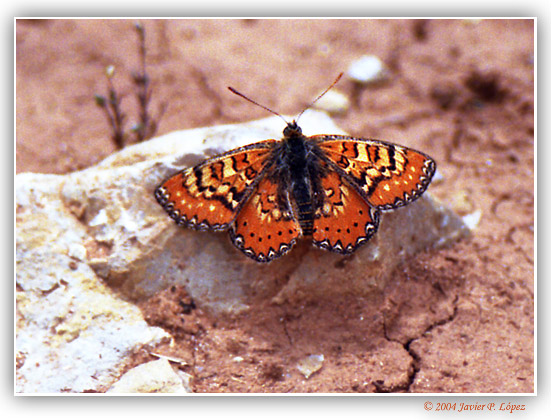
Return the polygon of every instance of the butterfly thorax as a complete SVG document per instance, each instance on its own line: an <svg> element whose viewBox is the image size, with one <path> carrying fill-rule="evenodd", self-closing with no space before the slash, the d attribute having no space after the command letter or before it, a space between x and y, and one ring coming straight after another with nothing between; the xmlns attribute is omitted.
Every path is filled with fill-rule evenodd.
<svg viewBox="0 0 551 420"><path fill-rule="evenodd" d="M282 174L282 178L286 178L289 186L289 190L293 205L293 210L302 230L303 236L308 236L312 234L315 209L314 203L317 156L312 153L312 148L316 146L309 143L307 139L302 133L300 128L294 121L288 125L284 131L283 145L284 151L281 156L283 161L281 167L284 168L286 173Z"/></svg>

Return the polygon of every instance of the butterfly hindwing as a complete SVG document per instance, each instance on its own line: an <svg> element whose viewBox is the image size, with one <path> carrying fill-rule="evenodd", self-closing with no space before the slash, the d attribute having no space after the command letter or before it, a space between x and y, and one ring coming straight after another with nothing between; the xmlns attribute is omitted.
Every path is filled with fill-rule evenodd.
<svg viewBox="0 0 551 420"><path fill-rule="evenodd" d="M200 230L226 230L234 220L240 208L244 204L255 185L260 179L271 155L272 147L277 142L268 140L233 150L222 155L209 159L198 165L180 172L164 181L155 191L155 195L160 204L178 224Z"/></svg>
<svg viewBox="0 0 551 420"><path fill-rule="evenodd" d="M235 246L248 256L260 262L268 262L283 255L290 250L302 233L299 223L294 218L288 196L278 195L278 182L267 174L258 184L248 200L241 209L230 230L230 237Z"/></svg>
<svg viewBox="0 0 551 420"><path fill-rule="evenodd" d="M357 247L368 241L377 230L379 217L378 211L367 202L354 187L348 185L336 171L324 170L321 183L323 202L314 215L313 244L320 248L343 254L349 254L355 251ZM324 167L327 163L319 163Z"/></svg>
<svg viewBox="0 0 551 420"><path fill-rule="evenodd" d="M377 140L363 139L346 136L333 135L329 136L313 136L311 139L317 142L325 157L337 166L342 174L359 188L370 204L381 210L393 209L409 203L418 198L428 186L435 171L436 167L434 160L422 153L405 147Z"/></svg>

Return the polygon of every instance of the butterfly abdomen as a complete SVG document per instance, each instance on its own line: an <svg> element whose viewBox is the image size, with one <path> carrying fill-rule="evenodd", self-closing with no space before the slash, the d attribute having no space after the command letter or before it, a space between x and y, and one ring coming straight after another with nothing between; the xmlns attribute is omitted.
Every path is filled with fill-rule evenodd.
<svg viewBox="0 0 551 420"><path fill-rule="evenodd" d="M313 228L314 212L312 198L312 194L308 190L305 182L299 182L293 186L293 194L296 204L296 209L298 221L301 227L303 236L308 236L312 235Z"/></svg>
<svg viewBox="0 0 551 420"><path fill-rule="evenodd" d="M306 138L302 135L298 135L286 138L287 146L285 157L290 185L290 190L295 206L296 216L302 230L303 236L308 236L312 235L315 209L314 207L312 181L310 172L311 166L309 159L313 158L309 152Z"/></svg>

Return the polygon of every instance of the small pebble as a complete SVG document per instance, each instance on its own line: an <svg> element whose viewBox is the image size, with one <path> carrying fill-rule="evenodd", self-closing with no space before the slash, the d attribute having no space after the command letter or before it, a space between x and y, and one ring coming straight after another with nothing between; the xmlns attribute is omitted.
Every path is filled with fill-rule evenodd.
<svg viewBox="0 0 551 420"><path fill-rule="evenodd" d="M350 106L350 102L347 96L335 90L329 91L315 103L314 108L322 110L327 112L331 114L340 114L344 113L348 110Z"/></svg>
<svg viewBox="0 0 551 420"><path fill-rule="evenodd" d="M464 223L471 231L475 229L478 225L480 221L482 214L481 210L476 210L476 211L467 215L463 216L463 218L462 219Z"/></svg>
<svg viewBox="0 0 551 420"><path fill-rule="evenodd" d="M347 74L349 78L358 83L367 84L382 81L388 77L389 73L384 63L377 57L373 55L366 55L351 63L348 69Z"/></svg>
<svg viewBox="0 0 551 420"><path fill-rule="evenodd" d="M307 379L314 373L321 369L324 359L324 355L309 355L298 362L297 368L305 377Z"/></svg>
<svg viewBox="0 0 551 420"><path fill-rule="evenodd" d="M186 384L182 378L176 374L167 359L163 358L155 361L145 363L131 369L127 372L116 382L110 388L107 393L123 394L128 393L162 393L185 394L191 391L189 384Z"/></svg>
<svg viewBox="0 0 551 420"><path fill-rule="evenodd" d="M80 261L84 261L86 260L87 252L86 248L81 244L75 243L71 243L68 248L68 250L67 255L72 258L74 258Z"/></svg>

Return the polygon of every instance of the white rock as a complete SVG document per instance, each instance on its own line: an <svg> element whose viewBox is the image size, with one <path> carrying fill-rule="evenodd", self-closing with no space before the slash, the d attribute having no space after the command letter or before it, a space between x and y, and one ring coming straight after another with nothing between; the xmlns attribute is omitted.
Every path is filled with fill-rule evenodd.
<svg viewBox="0 0 551 420"><path fill-rule="evenodd" d="M59 192L63 184L71 179L71 175L65 176L54 176L27 173L16 175L16 201L18 209L16 219L16 350L18 365L16 372L16 393L42 393L81 392L109 385L118 375L117 367L131 353L147 344L153 345L168 337L167 333L158 328L151 328L145 322L139 309L120 298L103 284L88 264L74 260L86 261L85 240L90 239L85 226L74 217L62 201Z"/></svg>
<svg viewBox="0 0 551 420"><path fill-rule="evenodd" d="M277 116L245 124L221 126L177 132L122 149L92 168L66 175L17 174L16 179L16 252L17 314L16 324L17 392L80 392L109 386L118 374L117 366L133 351L145 345L151 345L169 337L164 331L146 325L139 310L128 301L149 296L174 284L182 284L197 304L214 314L233 313L246 309L250 298L273 297L276 302L288 300L309 300L332 293L369 294L376 288L382 288L397 265L422 249L445 245L469 233L461 219L432 200L427 194L415 203L382 216L378 234L350 258L316 249L304 241L287 255L267 265L259 264L246 257L230 243L227 233L198 232L176 226L154 199L153 192L164 178L215 153L269 138L280 138L285 124ZM299 121L306 135L329 133L343 134L323 112L307 111ZM103 279L118 285L116 292L105 286ZM288 279L284 288L278 289L282 276Z"/></svg>
<svg viewBox="0 0 551 420"><path fill-rule="evenodd" d="M300 360L297 365L297 368L305 377L307 379L314 373L318 371L322 368L324 359L324 354L318 355L310 355Z"/></svg>
<svg viewBox="0 0 551 420"><path fill-rule="evenodd" d="M327 112L331 114L340 114L344 113L348 110L350 106L350 102L347 96L335 90L330 90L323 96L314 104L314 108L322 110Z"/></svg>
<svg viewBox="0 0 551 420"><path fill-rule="evenodd" d="M351 63L347 71L348 77L357 83L366 84L382 81L388 77L389 72L385 65L377 56L371 55L366 55Z"/></svg>
<svg viewBox="0 0 551 420"><path fill-rule="evenodd" d="M475 230L478 225L481 219L482 214L482 210L477 210L465 216L464 215L462 219L465 224L470 230Z"/></svg>
<svg viewBox="0 0 551 420"><path fill-rule="evenodd" d="M173 370L170 364L165 358L140 365L126 372L106 393L122 394L129 393L157 393L186 394L191 392L189 383L189 379L185 380Z"/></svg>

